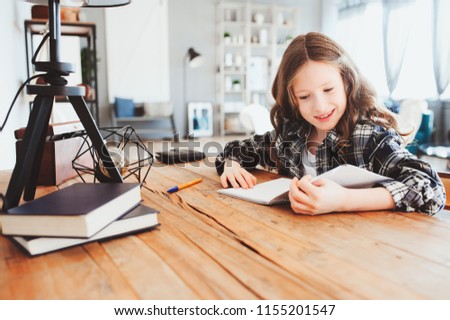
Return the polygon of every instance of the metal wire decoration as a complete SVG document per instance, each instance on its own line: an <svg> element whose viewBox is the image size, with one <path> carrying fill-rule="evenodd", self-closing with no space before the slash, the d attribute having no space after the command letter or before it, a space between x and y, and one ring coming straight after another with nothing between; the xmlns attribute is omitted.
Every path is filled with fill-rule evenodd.
<svg viewBox="0 0 450 320"><path fill-rule="evenodd" d="M135 178L139 183L144 184L154 160L152 153L147 148L135 131L130 125L118 128L114 127L104 128L98 128L104 140L113 163L116 167L124 180L131 177ZM84 183L86 175L93 176L94 182L113 182L106 168L98 155L87 134L81 134L84 140L73 161L72 166ZM89 154L92 161L92 165L86 165L86 154Z"/></svg>

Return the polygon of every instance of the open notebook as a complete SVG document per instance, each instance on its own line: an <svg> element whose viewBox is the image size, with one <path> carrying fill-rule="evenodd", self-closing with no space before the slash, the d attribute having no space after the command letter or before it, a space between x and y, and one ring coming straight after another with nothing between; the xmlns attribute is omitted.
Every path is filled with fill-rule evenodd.
<svg viewBox="0 0 450 320"><path fill-rule="evenodd" d="M289 187L292 179L286 178L279 178L259 184L250 189L235 188L219 189L218 192L222 194L238 198L252 202L265 205L271 205L289 202L288 195ZM391 178L385 177L352 165L342 165L314 178L313 181L322 178L327 178L339 184L344 187L351 188L368 188L382 181L392 180Z"/></svg>
<svg viewBox="0 0 450 320"><path fill-rule="evenodd" d="M237 188L219 189L218 192L226 195L256 203L266 205L271 205L289 202L288 196L288 192L290 184L292 179L286 178L278 178L273 180L262 183L260 183L249 189Z"/></svg>

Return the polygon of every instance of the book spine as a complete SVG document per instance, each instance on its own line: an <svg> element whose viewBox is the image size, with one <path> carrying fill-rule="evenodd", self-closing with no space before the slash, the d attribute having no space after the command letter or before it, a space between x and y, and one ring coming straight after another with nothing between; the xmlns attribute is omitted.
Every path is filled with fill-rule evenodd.
<svg viewBox="0 0 450 320"><path fill-rule="evenodd" d="M76 131L83 130L84 128L80 121L72 121L68 122L55 124L50 124L47 129L47 136L60 135L71 132ZM14 131L14 135L16 140L20 140L24 138L26 127L22 127Z"/></svg>

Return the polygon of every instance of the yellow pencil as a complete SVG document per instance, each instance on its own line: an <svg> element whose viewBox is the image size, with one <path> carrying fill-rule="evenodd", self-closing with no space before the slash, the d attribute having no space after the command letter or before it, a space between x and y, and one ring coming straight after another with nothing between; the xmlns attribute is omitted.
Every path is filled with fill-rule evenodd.
<svg viewBox="0 0 450 320"><path fill-rule="evenodd" d="M168 193L172 193L180 190L191 186L196 184L202 182L203 179L201 178L199 178L192 181L182 184L178 186L173 187L167 190Z"/></svg>

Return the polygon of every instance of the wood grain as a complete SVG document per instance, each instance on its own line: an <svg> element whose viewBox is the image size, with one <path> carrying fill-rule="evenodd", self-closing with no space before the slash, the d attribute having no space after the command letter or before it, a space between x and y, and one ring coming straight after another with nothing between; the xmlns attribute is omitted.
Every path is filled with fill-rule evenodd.
<svg viewBox="0 0 450 320"><path fill-rule="evenodd" d="M0 237L0 299L450 299L450 274L450 219L447 212L432 218L421 214L389 211L330 214L318 216L295 215L288 205L266 207L228 197L217 193L221 185L212 158L200 162L170 166L154 165L141 192L144 203L159 210L160 226L154 230L113 240L93 243L33 258L27 256L5 237ZM203 182L171 194L166 189L202 176ZM278 176L261 170L254 170L260 183ZM5 189L11 172L0 172L0 186ZM54 187L38 188L38 196L54 191ZM81 179L76 178L59 186L65 187Z"/></svg>

